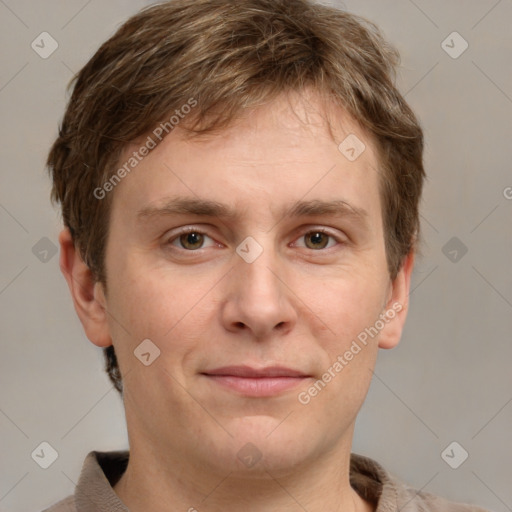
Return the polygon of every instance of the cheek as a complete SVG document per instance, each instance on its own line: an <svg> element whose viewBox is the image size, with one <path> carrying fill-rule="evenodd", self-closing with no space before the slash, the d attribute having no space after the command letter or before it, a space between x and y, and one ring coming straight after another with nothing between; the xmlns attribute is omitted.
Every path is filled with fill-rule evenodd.
<svg viewBox="0 0 512 512"><path fill-rule="evenodd" d="M178 273L166 273L164 277L161 272L146 268L145 272L142 265L133 264L117 269L118 274L112 280L112 294L109 301L109 324L116 349L116 353L125 354L125 360L132 355L136 347L145 339L149 339L163 352L172 347L173 360L177 361L183 358L185 353L191 350L199 337L207 328L204 323L210 318L205 308L208 304L206 294L216 281L212 276L199 280L193 286Z"/></svg>
<svg viewBox="0 0 512 512"><path fill-rule="evenodd" d="M315 389L308 390L304 400L315 397L316 407L331 407L340 414L341 409L354 412L364 400L372 377L372 371L375 365L378 349L379 330L374 328L379 319L384 303L386 282L376 274L369 278L367 273L358 275L354 272L349 277L330 283L314 295L312 309L317 311L323 322L330 327L322 337L317 340L324 354L322 365L323 373Z"/></svg>
<svg viewBox="0 0 512 512"><path fill-rule="evenodd" d="M378 351L378 332L374 328L382 311L383 299L383 285L376 280L356 279L353 273L352 278L329 284L311 298L311 309L316 311L328 328L323 335L315 341L323 351L321 376L300 396L299 402L324 411L348 422L354 418L368 391Z"/></svg>
<svg viewBox="0 0 512 512"><path fill-rule="evenodd" d="M344 276L315 287L315 292L309 294L307 305L319 318L325 324L327 332L331 335L329 345L331 350L340 350L367 328L373 326L378 319L384 305L386 284L379 274L359 273L354 269Z"/></svg>

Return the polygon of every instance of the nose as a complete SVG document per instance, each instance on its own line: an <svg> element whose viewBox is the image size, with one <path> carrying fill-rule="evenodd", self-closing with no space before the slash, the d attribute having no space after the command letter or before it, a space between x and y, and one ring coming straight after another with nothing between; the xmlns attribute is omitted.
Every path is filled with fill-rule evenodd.
<svg viewBox="0 0 512 512"><path fill-rule="evenodd" d="M292 330L297 321L297 312L294 306L294 293L287 284L285 273L273 251L265 250L253 263L248 263L241 258L236 262L235 267L229 274L226 297L222 312L222 320L225 328L232 332L249 331L255 339L261 340L273 336L278 332L284 334Z"/></svg>

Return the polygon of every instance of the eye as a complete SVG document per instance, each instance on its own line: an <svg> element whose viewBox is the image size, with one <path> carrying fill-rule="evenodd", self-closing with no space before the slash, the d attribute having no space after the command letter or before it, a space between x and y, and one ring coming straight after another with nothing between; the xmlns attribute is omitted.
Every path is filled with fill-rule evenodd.
<svg viewBox="0 0 512 512"><path fill-rule="evenodd" d="M314 250L319 250L327 248L330 248L337 243L342 243L335 236L327 232L323 229L316 229L307 232L298 239L300 240L305 239L305 247ZM333 242L329 247L328 246L329 242ZM297 245L300 247L304 247L303 245Z"/></svg>
<svg viewBox="0 0 512 512"><path fill-rule="evenodd" d="M168 240L167 244L189 251L194 251L199 249L204 248L205 239L207 238L213 241L210 237L203 232L193 227L190 227L183 230ZM212 243L210 246L215 244Z"/></svg>

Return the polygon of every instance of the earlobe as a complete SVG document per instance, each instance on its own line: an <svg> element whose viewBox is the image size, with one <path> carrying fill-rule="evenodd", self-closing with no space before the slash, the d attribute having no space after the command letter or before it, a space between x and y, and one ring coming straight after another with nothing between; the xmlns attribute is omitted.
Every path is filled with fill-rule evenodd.
<svg viewBox="0 0 512 512"><path fill-rule="evenodd" d="M66 280L71 293L75 308L88 339L97 346L104 347L110 346L112 342L109 332L106 309L106 302L101 283L95 282L91 271L82 259L75 246L68 228L64 228L59 235L60 253L60 268Z"/></svg>
<svg viewBox="0 0 512 512"><path fill-rule="evenodd" d="M379 336L379 348L388 349L393 348L399 343L407 315L409 303L410 282L415 258L414 252L411 251L405 258L401 268L391 286L389 298L383 313L387 316L387 321Z"/></svg>

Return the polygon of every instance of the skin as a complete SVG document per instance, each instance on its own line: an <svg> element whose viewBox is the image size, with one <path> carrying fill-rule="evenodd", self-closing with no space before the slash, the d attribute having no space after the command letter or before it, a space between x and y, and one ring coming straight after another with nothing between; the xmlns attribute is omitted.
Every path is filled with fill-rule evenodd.
<svg viewBox="0 0 512 512"><path fill-rule="evenodd" d="M375 509L350 487L348 470L355 419L369 388L378 348L393 348L399 341L407 313L409 285L415 255L409 254L395 280L391 281L387 268L378 181L378 161L372 140L345 112L330 106L325 115L334 115L334 142L328 133L320 100L314 95L282 97L256 109L221 134L186 141L179 126L115 187L106 254L107 292L94 279L76 251L66 228L60 235L61 267L70 287L76 309L89 340L101 348L114 344L123 377L124 399L130 447L128 469L113 489L132 512L147 510L251 511L369 511ZM250 397L222 387L200 373L222 366L244 364L260 368L279 364L311 375L296 387L269 397ZM168 196L212 199L232 207L238 214L231 220L185 214L137 219L137 212L148 205L157 206ZM364 330L397 302L403 309L306 405L299 402L297 394L310 388ZM341 200L367 211L367 223L331 215L292 217L283 213L295 200ZM352 163L338 149L338 144L352 132L367 145L365 151ZM150 366L142 365L133 350L148 337L162 351ZM248 235L254 238L264 250L254 262L246 263L235 250ZM205 235L192 250L180 243L179 228L192 225ZM236 455L249 442L262 459L249 468ZM315 228L325 228L332 237L314 238ZM139 145L133 144L122 156L120 166Z"/></svg>

